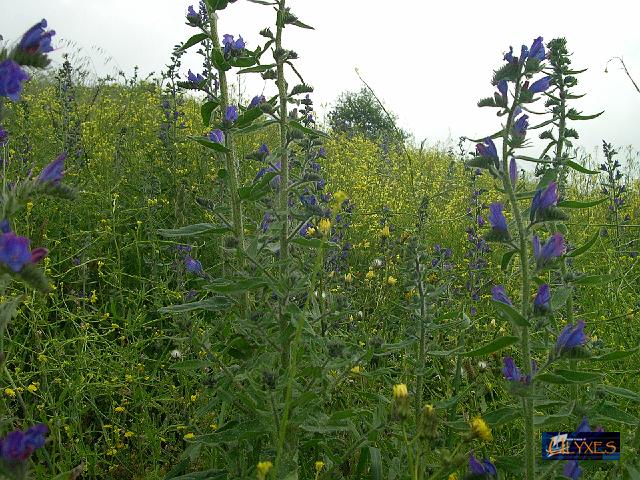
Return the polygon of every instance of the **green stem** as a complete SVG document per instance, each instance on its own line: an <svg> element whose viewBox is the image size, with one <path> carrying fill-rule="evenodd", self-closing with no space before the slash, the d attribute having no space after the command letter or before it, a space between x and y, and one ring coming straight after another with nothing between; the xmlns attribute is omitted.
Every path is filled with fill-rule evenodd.
<svg viewBox="0 0 640 480"><path fill-rule="evenodd" d="M510 110L503 134L502 173L503 187L508 196L512 209L518 232L520 262L522 283L521 287L521 312L524 318L528 318L530 298L530 279L528 249L528 236L513 186L509 176L509 139L513 124L515 110L517 106L521 87L520 83L521 75L519 71L515 85L514 102ZM535 470L535 447L533 421L533 404L531 398L524 398L523 403L523 409L525 429L525 471L527 480L534 480ZM522 327L520 331L520 344L525 374L531 375L531 357L528 327ZM531 389L535 388L532 383Z"/></svg>
<svg viewBox="0 0 640 480"><path fill-rule="evenodd" d="M416 424L418 423L422 404L423 393L424 375L425 340L426 332L425 320L426 310L426 299L419 256L417 253L415 260L415 266L418 279L418 287L420 298L420 335L418 357L418 367L417 384L415 406L415 418Z"/></svg>
<svg viewBox="0 0 640 480"><path fill-rule="evenodd" d="M277 67L277 77L276 81L278 90L279 100L280 168L280 187L278 201L278 214L283 222L280 234L280 258L282 279L286 281L288 274L288 215L289 171L287 141L288 125L287 92L287 85L284 72L284 61L282 43L285 15L285 6L286 0L279 0L277 15L277 27L275 41L275 48ZM279 314L279 321L280 331L284 334L287 326L284 312L287 301L286 295L282 295L280 299ZM287 335L282 347L281 358L282 367L286 368L291 355L289 338Z"/></svg>
<svg viewBox="0 0 640 480"><path fill-rule="evenodd" d="M231 199L233 230L239 247L238 252L245 251L245 242L242 207L238 191L238 184L239 186L234 134L230 131L225 131L225 140L228 150L225 154L225 164L227 173L229 192ZM229 103L228 83L226 73L223 69L217 68L220 88L220 111L223 119ZM221 50L217 24L218 18L216 12L208 9L211 30L210 35L214 49ZM245 294L243 298L245 309L248 305L248 296ZM241 257L242 266L244 267L244 261Z"/></svg>
<svg viewBox="0 0 640 480"><path fill-rule="evenodd" d="M298 319L292 347L292 352L287 380L287 384L285 394L284 409L280 423L275 463L275 471L278 478L284 478L288 472L280 472L282 465L282 459L287 431L289 417L292 406L292 394L294 381L296 376L297 366L298 352L305 321L305 314L302 313ZM322 267L324 256L324 243L320 248L312 274L306 301L303 312L307 312L314 291L318 274Z"/></svg>

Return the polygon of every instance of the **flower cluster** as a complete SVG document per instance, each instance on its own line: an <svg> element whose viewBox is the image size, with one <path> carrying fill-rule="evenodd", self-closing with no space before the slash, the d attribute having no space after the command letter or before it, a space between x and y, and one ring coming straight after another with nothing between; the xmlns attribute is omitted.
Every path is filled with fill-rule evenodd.
<svg viewBox="0 0 640 480"><path fill-rule="evenodd" d="M4 437L0 439L0 459L10 468L15 465L23 463L38 449L44 446L45 441L45 437L48 432L48 427L43 424L36 424L25 431L17 430L11 432Z"/></svg>

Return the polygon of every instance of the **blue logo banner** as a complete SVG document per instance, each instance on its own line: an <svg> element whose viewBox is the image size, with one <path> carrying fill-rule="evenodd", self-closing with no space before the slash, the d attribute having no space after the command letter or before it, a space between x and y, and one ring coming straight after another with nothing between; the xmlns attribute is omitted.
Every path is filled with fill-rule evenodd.
<svg viewBox="0 0 640 480"><path fill-rule="evenodd" d="M543 432L542 437L542 460L620 460L620 432Z"/></svg>

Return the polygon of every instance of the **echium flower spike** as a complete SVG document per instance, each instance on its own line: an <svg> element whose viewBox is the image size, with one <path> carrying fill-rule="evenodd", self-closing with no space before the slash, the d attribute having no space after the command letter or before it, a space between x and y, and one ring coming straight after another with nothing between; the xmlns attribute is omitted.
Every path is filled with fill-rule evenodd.
<svg viewBox="0 0 640 480"><path fill-rule="evenodd" d="M509 175L512 186L513 187L515 188L517 182L518 176L516 159L513 156L510 160L509 167Z"/></svg>
<svg viewBox="0 0 640 480"><path fill-rule="evenodd" d="M215 129L209 133L208 138L211 141L215 143L223 144L225 143L225 139L224 134L220 129Z"/></svg>
<svg viewBox="0 0 640 480"><path fill-rule="evenodd" d="M0 97L2 96L6 97L15 102L19 101L21 93L23 89L23 83L29 80L29 75L22 69L18 63L10 59L0 62Z"/></svg>
<svg viewBox="0 0 640 480"><path fill-rule="evenodd" d="M564 238L561 233L554 233L542 247L538 235L533 235L533 251L538 269L544 268L546 266L554 260L564 254L566 250L566 246Z"/></svg>
<svg viewBox="0 0 640 480"><path fill-rule="evenodd" d="M568 478L572 480L577 480L581 477L582 473L582 469L579 465L579 462L576 460L566 462L563 468L563 475Z"/></svg>
<svg viewBox="0 0 640 480"><path fill-rule="evenodd" d="M51 39L55 32L54 30L44 31L47 26L47 21L43 19L28 30L23 36L18 46L19 49L29 54L46 53L53 51L53 47L51 45Z"/></svg>
<svg viewBox="0 0 640 480"><path fill-rule="evenodd" d="M499 170L499 160L497 150L495 144L491 138L486 138L483 143L478 143L476 146L476 151L479 156L484 157L492 161L495 167Z"/></svg>
<svg viewBox="0 0 640 480"><path fill-rule="evenodd" d="M509 241L511 237L510 236L506 219L503 213L503 205L497 202L490 204L489 208L490 212L488 216L488 219L491 225L492 229L491 233L487 237L488 240L501 241Z"/></svg>
<svg viewBox="0 0 640 480"><path fill-rule="evenodd" d="M497 476L497 471L495 467L489 460L485 459L481 462L476 458L472 452L469 458L469 474L474 478L484 478Z"/></svg>
<svg viewBox="0 0 640 480"><path fill-rule="evenodd" d="M502 372L506 380L515 383L519 383L525 385L530 385L532 378L535 374L537 370L537 364L533 359L531 362L531 375L523 375L522 373L515 363L514 359L510 356L506 356L503 360L504 368L503 366Z"/></svg>
<svg viewBox="0 0 640 480"><path fill-rule="evenodd" d="M13 465L19 463L23 463L32 455L34 451L44 446L45 441L45 437L48 432L48 427L43 424L38 424L31 427L26 431L17 430L9 433L6 437L0 440L0 458L6 462Z"/></svg>
<svg viewBox="0 0 640 480"><path fill-rule="evenodd" d="M562 330L557 339L555 347L556 354L560 354L582 346L586 344L587 340L585 332L584 333L585 322L581 320L575 324L569 324Z"/></svg>
<svg viewBox="0 0 640 480"><path fill-rule="evenodd" d="M229 124L231 124L237 121L238 117L238 107L234 105L230 105L226 108L225 115L225 122Z"/></svg>
<svg viewBox="0 0 640 480"><path fill-rule="evenodd" d="M512 302L506 294L504 286L500 285L497 285L492 288L492 298L494 301L502 303L507 305L512 306Z"/></svg>
<svg viewBox="0 0 640 480"><path fill-rule="evenodd" d="M550 288L548 284L542 284L539 288L533 302L534 308L534 312L541 315L545 314L549 312L551 308L550 303L551 299L551 295Z"/></svg>
<svg viewBox="0 0 640 480"><path fill-rule="evenodd" d="M549 89L551 77L549 76L545 76L536 81L528 87L528 91L532 94L537 93L541 93Z"/></svg>
<svg viewBox="0 0 640 480"><path fill-rule="evenodd" d="M43 169L38 177L37 181L44 185L58 186L59 185L64 174L64 162L67 156L67 152L62 152L56 159L50 163Z"/></svg>
<svg viewBox="0 0 640 480"><path fill-rule="evenodd" d="M556 206L559 198L557 187L557 183L552 181L544 190L538 189L533 198L530 210L530 219L532 223L536 218L540 219L544 219L544 213L549 209Z"/></svg>

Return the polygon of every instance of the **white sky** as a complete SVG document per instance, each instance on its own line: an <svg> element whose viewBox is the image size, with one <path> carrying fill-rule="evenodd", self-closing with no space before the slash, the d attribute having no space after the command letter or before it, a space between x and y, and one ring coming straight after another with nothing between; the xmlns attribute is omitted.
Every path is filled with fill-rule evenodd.
<svg viewBox="0 0 640 480"><path fill-rule="evenodd" d="M284 45L299 52L298 68L316 89L313 97L317 105L330 105L343 90L359 90L361 85L354 71L356 66L388 108L398 115L400 125L431 144L462 136L477 137L495 132L500 124L492 109L475 107L477 100L494 93L490 81L493 70L501 64L503 52L512 44L517 51L522 43L529 45L540 34L547 40L563 35L574 54L573 66L590 69L581 78L580 89L589 93L577 106L586 113L605 112L599 119L577 124L583 146L591 150L604 138L617 145L640 145L640 96L617 63L610 65L608 74L604 72L608 58L622 55L636 82L640 82L640 35L637 24L640 13L640 2L626 0L609 0L605 2L568 0L551 2L460 1L393 0L290 0L288 4L301 20L316 27L315 32L287 26ZM138 65L143 75L164 68L174 45L197 32L183 23L186 8L197 0L24 0L19 3L0 0L2 13L0 32L7 39L17 38L24 30L43 17L58 32L54 44L62 47L56 53L73 53L74 48L61 40L72 41L91 57L98 74L112 73L115 67L131 74L134 65ZM221 33L242 34L251 49L262 41L259 30L274 23L273 9L239 0L221 13ZM263 89L263 82L256 74L254 79L244 85L245 95L249 98ZM199 56L189 55L183 60L183 70L199 70ZM105 54L113 58L113 63L104 66Z"/></svg>

